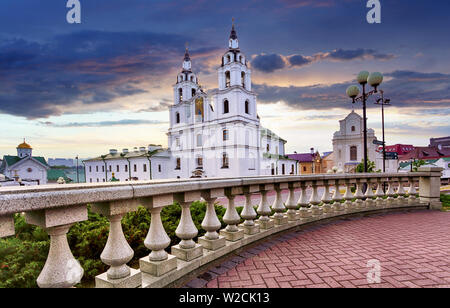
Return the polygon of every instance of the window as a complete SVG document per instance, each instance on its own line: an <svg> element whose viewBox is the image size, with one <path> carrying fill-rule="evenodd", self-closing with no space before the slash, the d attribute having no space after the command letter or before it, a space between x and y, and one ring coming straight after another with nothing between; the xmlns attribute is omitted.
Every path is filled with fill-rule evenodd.
<svg viewBox="0 0 450 308"><path fill-rule="evenodd" d="M137 166L138 165L134 164L134 172L137 172Z"/></svg>
<svg viewBox="0 0 450 308"><path fill-rule="evenodd" d="M223 103L223 110L224 110L223 112L224 114L229 113L229 104L228 100L225 100Z"/></svg>
<svg viewBox="0 0 450 308"><path fill-rule="evenodd" d="M294 165L291 165L291 174L294 174Z"/></svg>
<svg viewBox="0 0 450 308"><path fill-rule="evenodd" d="M222 168L229 168L229 161L227 153L223 153L222 156Z"/></svg>
<svg viewBox="0 0 450 308"><path fill-rule="evenodd" d="M229 140L229 135L228 130L224 129L223 132L223 141L225 141Z"/></svg>
<svg viewBox="0 0 450 308"><path fill-rule="evenodd" d="M102 172L106 171L105 170L105 166L103 164L102 166Z"/></svg>
<svg viewBox="0 0 450 308"><path fill-rule="evenodd" d="M128 165L123 166L126 168L124 168L126 173L127 171L128 173Z"/></svg>
<svg viewBox="0 0 450 308"><path fill-rule="evenodd" d="M176 114L176 122L177 124L180 123L180 115L178 111Z"/></svg>
<svg viewBox="0 0 450 308"><path fill-rule="evenodd" d="M99 170L97 165L96 168L96 172L100 171Z"/></svg>
<svg viewBox="0 0 450 308"><path fill-rule="evenodd" d="M113 166L109 165L109 172L112 172L112 167Z"/></svg>
<svg viewBox="0 0 450 308"><path fill-rule="evenodd" d="M245 72L241 72L241 83L242 87L246 88L245 87Z"/></svg>
<svg viewBox="0 0 450 308"><path fill-rule="evenodd" d="M147 172L147 165L145 164L143 164L143 172Z"/></svg>
<svg viewBox="0 0 450 308"><path fill-rule="evenodd" d="M197 159L197 167L202 168L203 166L203 161L202 156L198 156Z"/></svg>
<svg viewBox="0 0 450 308"><path fill-rule="evenodd" d="M99 181L98 177L97 179L96 179L98 183Z"/></svg>
<svg viewBox="0 0 450 308"><path fill-rule="evenodd" d="M161 165L158 165L158 172L161 172Z"/></svg>
<svg viewBox="0 0 450 308"><path fill-rule="evenodd" d="M270 146L268 143L266 146L266 151L269 152L270 150Z"/></svg>
<svg viewBox="0 0 450 308"><path fill-rule="evenodd" d="M303 166L303 171L306 172L306 166Z"/></svg>
<svg viewBox="0 0 450 308"><path fill-rule="evenodd" d="M175 140L176 146L179 147L180 145L180 140L178 136Z"/></svg>
<svg viewBox="0 0 450 308"><path fill-rule="evenodd" d="M90 178L90 183L92 183L92 178Z"/></svg>
<svg viewBox="0 0 450 308"><path fill-rule="evenodd" d="M249 101L247 101L249 100L245 101L245 112L246 114L250 114L249 107Z"/></svg>
<svg viewBox="0 0 450 308"><path fill-rule="evenodd" d="M198 147L202 146L202 135L200 134L198 134L196 140L196 142Z"/></svg>
<svg viewBox="0 0 450 308"><path fill-rule="evenodd" d="M194 97L196 93L196 90L194 89L192 89L192 97Z"/></svg>
<svg viewBox="0 0 450 308"><path fill-rule="evenodd" d="M182 88L179 88L178 92L179 94L179 101L180 103L183 99L183 95Z"/></svg>
<svg viewBox="0 0 450 308"><path fill-rule="evenodd" d="M357 147L355 146L351 146L350 149L350 160L353 161L357 161Z"/></svg>
<svg viewBox="0 0 450 308"><path fill-rule="evenodd" d="M356 131L355 130L355 126L352 126L351 129L352 132Z"/></svg>
<svg viewBox="0 0 450 308"><path fill-rule="evenodd" d="M89 166L89 172L92 172L92 168L93 167Z"/></svg>
<svg viewBox="0 0 450 308"><path fill-rule="evenodd" d="M180 158L176 158L176 168L174 169L178 170L181 169L181 159Z"/></svg>
<svg viewBox="0 0 450 308"><path fill-rule="evenodd" d="M282 164L282 175L286 174L285 173L285 164Z"/></svg>
<svg viewBox="0 0 450 308"><path fill-rule="evenodd" d="M230 87L230 71L226 71L225 74L225 85L226 87Z"/></svg>
<svg viewBox="0 0 450 308"><path fill-rule="evenodd" d="M116 167L116 171L119 172L120 170L120 166L118 164Z"/></svg>
<svg viewBox="0 0 450 308"><path fill-rule="evenodd" d="M275 175L275 168L273 162L271 165L271 175Z"/></svg>

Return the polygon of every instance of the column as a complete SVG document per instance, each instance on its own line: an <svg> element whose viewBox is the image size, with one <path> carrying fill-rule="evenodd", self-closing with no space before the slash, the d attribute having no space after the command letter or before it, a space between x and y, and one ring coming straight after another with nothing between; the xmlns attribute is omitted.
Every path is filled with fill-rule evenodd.
<svg viewBox="0 0 450 308"><path fill-rule="evenodd" d="M347 213L352 212L354 209L354 205L352 201L353 197L353 195L351 191L351 184L349 180L347 180L346 179L345 184L346 189L343 197L346 201L344 203L344 207Z"/></svg>
<svg viewBox="0 0 450 308"><path fill-rule="evenodd" d="M244 207L241 213L241 218L245 219L244 223L239 225L244 231L244 234L251 235L256 234L260 232L259 225L255 223L255 221L257 214L251 202L251 197L252 193L259 191L259 186L255 185L251 185L253 186L248 186L243 188L243 192L245 197L245 202Z"/></svg>
<svg viewBox="0 0 450 308"><path fill-rule="evenodd" d="M410 179L409 177L410 186L408 192L408 204L409 206L413 206L417 204L418 202L417 198L416 197L417 191L415 185L416 178L412 177Z"/></svg>
<svg viewBox="0 0 450 308"><path fill-rule="evenodd" d="M271 210L269 204L267 200L267 195L268 191L273 190L274 188L272 184L261 184L260 187L261 199L259 205L257 209L257 213L260 214L260 218L257 221L260 227L260 229L270 229L274 227L274 221L267 216L271 214Z"/></svg>
<svg viewBox="0 0 450 308"><path fill-rule="evenodd" d="M241 219L239 215L236 210L234 202L235 196L237 194L242 193L242 190L236 191L242 188L235 187L237 188L227 189L225 190L225 194L228 200L228 204L225 213L223 217L223 221L227 224L226 228L220 231L220 235L224 236L226 240L234 242L239 240L244 237L244 231L238 228L238 224L240 223Z"/></svg>
<svg viewBox="0 0 450 308"><path fill-rule="evenodd" d="M406 200L404 196L406 193L403 186L403 178L399 178L398 181L398 185L397 192L396 192L398 196L396 202L397 200L397 206L402 206L407 205L407 204Z"/></svg>
<svg viewBox="0 0 450 308"><path fill-rule="evenodd" d="M377 208L384 208L386 203L383 197L384 197L385 194L383 189L384 183L384 179L378 178L377 179L377 189L375 193L376 198L375 203Z"/></svg>
<svg viewBox="0 0 450 308"><path fill-rule="evenodd" d="M279 183L273 185L276 193L276 196L274 201L272 205L272 210L276 213L271 217L274 221L275 225L282 225L287 223L288 219L286 215L284 215L284 213L286 209L282 199L282 190L288 188L288 184L286 183Z"/></svg>
<svg viewBox="0 0 450 308"><path fill-rule="evenodd" d="M295 187L299 187L298 183L289 183L288 188L289 190L289 194L286 202L285 205L288 210L287 213L288 221L296 221L300 219L300 215L297 211L298 206L297 202L295 198Z"/></svg>
<svg viewBox="0 0 450 308"><path fill-rule="evenodd" d="M298 203L300 207L299 212L298 210L301 220L308 220L311 216L311 214L309 210L309 203L307 197L306 191L308 183L302 182L300 182L300 187L301 191Z"/></svg>
<svg viewBox="0 0 450 308"><path fill-rule="evenodd" d="M419 179L419 193L420 203L424 203L428 204L431 210L442 210L442 204L440 200L440 184L443 168L437 167L427 166L423 166L418 168L418 172L425 173L425 175L421 175Z"/></svg>
<svg viewBox="0 0 450 308"><path fill-rule="evenodd" d="M375 181L376 183L376 179L368 179L367 182L367 189L365 194L364 195L365 199L366 197L365 203L365 207L371 209L375 207L375 200L373 200L374 195L372 187L372 185Z"/></svg>
<svg viewBox="0 0 450 308"><path fill-rule="evenodd" d="M224 196L224 189L210 189L212 190L202 191L202 198L206 201L207 205L205 216L203 220L201 225L203 229L207 231L205 235L199 238L198 242L206 249L214 251L223 247L227 244L224 236L219 235L217 231L220 229L221 225L216 213L214 204L217 198Z"/></svg>
<svg viewBox="0 0 450 308"><path fill-rule="evenodd" d="M130 268L127 264L134 256L134 252L128 243L123 233L121 221L124 215L129 212L136 210L138 206L137 199L115 201L93 204L91 208L93 212L98 213L106 217L110 223L110 229L106 245L100 256L102 262L110 266L107 272L99 275L95 277L96 288L135 288L141 286L141 274L140 270Z"/></svg>
<svg viewBox="0 0 450 308"><path fill-rule="evenodd" d="M364 185L365 181L364 179L357 179L356 182L356 188L354 196L355 199L356 197L355 204L355 208L356 210L360 210L364 208L364 201L362 200L364 197L362 190L362 186Z"/></svg>
<svg viewBox="0 0 450 308"><path fill-rule="evenodd" d="M332 197L333 202L332 207L334 207L334 210L340 213L343 211L344 211L345 207L343 203L341 203L341 200L343 200L342 194L340 192L340 180L335 180L335 190Z"/></svg>
<svg viewBox="0 0 450 308"><path fill-rule="evenodd" d="M312 194L309 202L311 205L311 213L313 218L318 218L323 214L323 210L320 206L319 208L320 201L317 190L318 186L317 188L318 185L322 185L322 181L312 181Z"/></svg>
<svg viewBox="0 0 450 308"><path fill-rule="evenodd" d="M393 178L388 178L388 191L387 189L386 194L388 197L386 200L386 206L387 208L392 207L394 207L395 203L395 197L394 199L395 194L393 186L394 184L395 179Z"/></svg>
<svg viewBox="0 0 450 308"><path fill-rule="evenodd" d="M333 213L333 208L331 205L331 200L332 202L331 196L329 190L329 183L326 179L324 182L324 192L322 196L321 200L323 204L322 208L324 213L330 215Z"/></svg>
<svg viewBox="0 0 450 308"><path fill-rule="evenodd" d="M148 233L144 241L144 245L152 251L148 256L144 257L139 260L140 268L144 279L146 274L154 276L161 276L169 272L177 269L177 259L174 255L166 253L165 249L170 245L171 241L165 230L161 220L161 212L164 207L174 203L174 199L172 194L149 197L139 198L140 204L149 210L151 214L151 221Z"/></svg>

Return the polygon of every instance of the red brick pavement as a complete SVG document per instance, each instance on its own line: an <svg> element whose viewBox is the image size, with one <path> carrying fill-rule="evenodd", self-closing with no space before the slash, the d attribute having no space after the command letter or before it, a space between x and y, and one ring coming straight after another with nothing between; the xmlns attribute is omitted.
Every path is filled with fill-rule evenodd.
<svg viewBox="0 0 450 308"><path fill-rule="evenodd" d="M408 213L394 213L342 220L325 225L312 227L285 235L246 250L241 256L231 258L220 266L212 268L207 272L190 282L186 286L204 286L212 288L240 287L251 288L332 287L450 287L450 213L431 211L419 211ZM369 270L366 263L371 259L379 260L381 267L381 283L368 283L367 274Z"/></svg>

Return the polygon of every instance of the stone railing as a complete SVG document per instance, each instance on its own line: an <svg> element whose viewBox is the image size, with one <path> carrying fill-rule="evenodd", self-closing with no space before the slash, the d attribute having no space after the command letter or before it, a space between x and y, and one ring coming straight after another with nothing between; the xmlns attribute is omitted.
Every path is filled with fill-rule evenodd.
<svg viewBox="0 0 450 308"><path fill-rule="evenodd" d="M303 176L285 176L176 180L138 182L65 185L54 185L20 188L0 188L0 237L14 235L14 213L24 213L27 223L43 227L50 236L50 248L46 262L37 280L39 287L73 287L81 278L84 272L71 253L66 235L71 225L88 219L87 204L91 205L92 210L105 216L110 222L110 230L106 245L100 257L102 261L110 267L107 272L95 277L96 287L164 287L176 282L195 270L244 246L276 233L315 221L357 213L404 208L418 208L441 209L439 185L442 168L420 167L419 172L384 174L342 174ZM151 212L151 223L144 244L149 250L149 255L139 260L139 270L126 266L134 254L122 231L121 220L125 214L136 210L140 204ZM167 252L170 241L161 221L161 209L178 201L182 209L181 218L175 234L181 241ZM194 241L198 233L191 216L190 207L192 202L202 198L207 204L205 217L201 225L207 234ZM214 203L220 197L228 198L228 203L223 220L227 227L219 231L221 224L215 212ZM235 198L238 194L245 196L245 204L240 216L235 207ZM260 195L259 204L255 212L251 198L252 193ZM267 196L273 190L276 198L270 206ZM283 201L283 190L288 191L287 198ZM295 196L295 191L300 192L300 197ZM382 190L385 184L387 188L386 193ZM370 188L363 193L365 186ZM339 188L344 189L345 193L341 193ZM356 187L354 194L351 187Z"/></svg>

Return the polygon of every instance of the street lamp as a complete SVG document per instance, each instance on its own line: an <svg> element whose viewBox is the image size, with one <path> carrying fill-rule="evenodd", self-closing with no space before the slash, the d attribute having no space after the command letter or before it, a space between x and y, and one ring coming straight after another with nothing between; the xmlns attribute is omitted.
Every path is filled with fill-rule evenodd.
<svg viewBox="0 0 450 308"><path fill-rule="evenodd" d="M378 91L381 93L381 97L376 100L375 104L380 105L381 105L382 113L382 128L383 148L383 173L385 173L385 163L386 157L385 152L386 154L385 143L385 139L384 120L384 106L390 106L390 99L385 99L384 96L384 91L382 90Z"/></svg>
<svg viewBox="0 0 450 308"><path fill-rule="evenodd" d="M381 73L375 72L371 74L366 71L362 71L358 74L357 79L358 83L362 86L362 95L358 96L360 92L359 88L353 85L347 88L346 92L349 97L352 98L352 103L354 103L361 100L363 104L363 124L364 146L364 172L366 173L368 172L367 153L367 128L366 105L366 101L368 97L376 93L378 86L383 82L383 77ZM368 83L375 89L367 93L366 92L366 84Z"/></svg>

